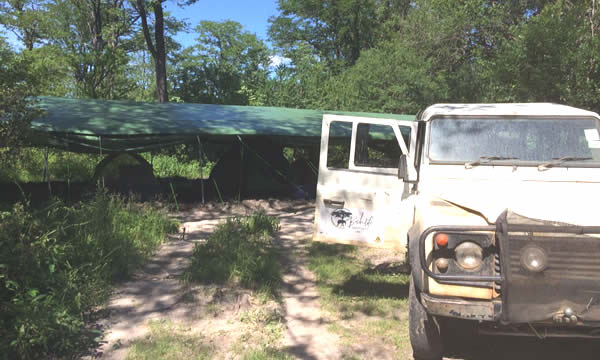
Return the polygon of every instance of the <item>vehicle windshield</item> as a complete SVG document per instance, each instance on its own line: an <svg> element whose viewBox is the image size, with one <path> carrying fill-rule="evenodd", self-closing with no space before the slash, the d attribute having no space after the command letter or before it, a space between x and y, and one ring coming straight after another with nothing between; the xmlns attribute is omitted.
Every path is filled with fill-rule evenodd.
<svg viewBox="0 0 600 360"><path fill-rule="evenodd" d="M600 166L600 139L597 122L594 118L560 119L523 119L490 118L482 119L438 118L431 121L429 157L434 162L475 162L482 165L494 163L534 162L538 163L561 159L560 165L571 166L573 162L585 163L587 165Z"/></svg>

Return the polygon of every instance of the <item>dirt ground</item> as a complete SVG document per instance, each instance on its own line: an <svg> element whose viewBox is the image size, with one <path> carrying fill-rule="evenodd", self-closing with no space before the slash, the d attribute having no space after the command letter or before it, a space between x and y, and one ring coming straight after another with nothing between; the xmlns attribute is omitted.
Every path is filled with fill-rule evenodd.
<svg viewBox="0 0 600 360"><path fill-rule="evenodd" d="M244 346L252 346L252 342L264 344L274 340L279 344L272 344L295 357L306 359L333 359L341 357L337 345L337 337L327 331L327 322L321 315L314 278L304 265L304 255L305 239L311 236L314 207L307 201L244 201L239 204L210 204L188 208L174 215L182 224L180 234L173 237L133 279L121 285L108 306L109 316L101 324L105 329L104 341L98 352L102 359L126 359L132 343L149 336L149 322L166 320L173 323L182 324L210 339L218 358L238 358L244 351ZM219 286L185 286L178 278L188 265L195 244L204 241L218 223L231 216L238 215L248 215L260 209L280 219L281 229L278 241L282 249L283 279L280 303L265 301L257 298L249 291ZM246 321L250 317L265 317L264 312L266 317L277 318L282 326L280 336L250 334L258 329L252 327L254 321ZM262 326L259 332L266 332Z"/></svg>
<svg viewBox="0 0 600 360"><path fill-rule="evenodd" d="M314 210L312 203L301 201L262 200L258 201L244 201L238 204L209 204L202 206L191 206L174 215L182 224L180 234L172 237L135 277L118 288L107 310L108 315L100 324L105 331L102 345L98 350L97 356L103 359L125 359L135 343L149 337L150 324L157 321L165 321L183 326L188 333L202 336L214 350L211 357L223 359L243 358L246 351L254 346L268 346L279 349L295 358L310 359L367 358L365 354L351 354L336 334L330 331L332 319L320 306L315 277L306 267L306 240L312 235ZM281 230L278 240L281 247L284 272L280 301L264 301L249 291L213 285L187 286L178 279L188 265L195 244L201 243L220 221L234 215L246 215L260 209L281 219ZM493 338L476 336L462 341L465 346L450 348L447 359L458 360L484 359L600 359L600 349L595 341L555 341L531 339ZM367 354L380 354L382 358L400 358L386 348L374 349ZM380 256L384 263L385 254Z"/></svg>

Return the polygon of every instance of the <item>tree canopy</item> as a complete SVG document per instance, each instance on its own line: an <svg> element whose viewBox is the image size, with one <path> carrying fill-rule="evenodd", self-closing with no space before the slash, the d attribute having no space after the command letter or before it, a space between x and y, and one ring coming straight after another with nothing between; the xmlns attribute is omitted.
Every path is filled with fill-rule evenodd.
<svg viewBox="0 0 600 360"><path fill-rule="evenodd" d="M3 50L26 62L32 94L88 98L279 106L336 110L414 113L434 102L553 101L600 111L598 83L600 78L599 1L590 0L277 0L278 13L269 19L268 38L262 39L229 19L221 22L177 19L163 9L163 0L8 0L0 4L1 31L13 33L19 44L12 47L4 41ZM179 30L195 33L195 42L186 46L177 43L175 35ZM197 1L175 1L176 6L187 6Z"/></svg>

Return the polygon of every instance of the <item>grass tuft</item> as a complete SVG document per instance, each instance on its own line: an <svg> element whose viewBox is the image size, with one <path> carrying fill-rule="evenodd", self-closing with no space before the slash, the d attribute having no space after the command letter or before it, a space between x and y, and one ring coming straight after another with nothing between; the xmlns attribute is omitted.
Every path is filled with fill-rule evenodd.
<svg viewBox="0 0 600 360"><path fill-rule="evenodd" d="M175 326L172 322L164 320L158 320L149 322L150 334L143 339L135 341L132 345L128 353L127 360L163 359L168 360L191 359L203 360L213 358L214 346L200 334L191 334L189 329L179 326Z"/></svg>
<svg viewBox="0 0 600 360"><path fill-rule="evenodd" d="M223 223L217 226L216 230L210 235L205 243L196 245L193 253L191 265L184 275L184 280L206 283L225 283L230 281L243 287L256 290L276 298L281 277L281 267L279 259L279 252L273 241L274 235L279 229L279 220L260 212L251 216L230 218Z"/></svg>

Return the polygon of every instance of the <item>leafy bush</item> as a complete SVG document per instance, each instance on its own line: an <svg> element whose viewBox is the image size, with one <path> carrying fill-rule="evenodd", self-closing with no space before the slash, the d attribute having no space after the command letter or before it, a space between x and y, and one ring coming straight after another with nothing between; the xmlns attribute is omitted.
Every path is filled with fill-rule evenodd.
<svg viewBox="0 0 600 360"><path fill-rule="evenodd" d="M54 149L49 149L48 156L48 164L50 179L54 181L62 181L83 182L92 180L96 167L104 157L97 154L83 154ZM201 173L200 168L200 163L197 159L193 159L175 154L157 154L143 153L141 154L147 161L152 163L155 176L160 178L173 177L180 177L191 179L207 178L214 164L213 162L206 160ZM10 166L0 167L0 181L7 182L44 182L44 149L36 148L21 148L19 152L19 161L12 161ZM113 167L118 170L119 163L113 163ZM7 148L0 148L0 152L7 151Z"/></svg>
<svg viewBox="0 0 600 360"><path fill-rule="evenodd" d="M195 179L208 178L209 175L214 163L207 161L200 172L200 162L197 160L192 160L188 159L182 160L173 155L158 154L152 157L147 153L146 153L141 155L148 161L152 161L155 176L160 178L177 177L182 177L190 179Z"/></svg>
<svg viewBox="0 0 600 360"><path fill-rule="evenodd" d="M127 202L119 198L100 193L88 202L69 207L57 200L43 209L31 209L27 205L17 204L10 211L0 213L0 326L0 350L8 358L34 358L70 354L90 346L92 335L86 328L94 309L105 302L110 294L111 286L115 280L126 276L150 256L152 252L166 237L166 233L176 231L178 226L163 213L150 207Z"/></svg>
<svg viewBox="0 0 600 360"><path fill-rule="evenodd" d="M281 274L278 251L273 242L273 236L279 229L279 220L263 213L258 213L248 217L234 217L217 226L216 230L209 236L206 243L196 245L193 255L191 265L184 275L185 280L191 281L223 283L229 281L233 281L244 287L263 291L272 296L276 296Z"/></svg>

